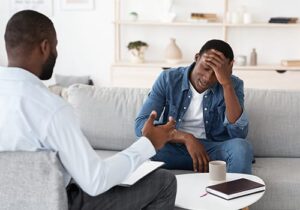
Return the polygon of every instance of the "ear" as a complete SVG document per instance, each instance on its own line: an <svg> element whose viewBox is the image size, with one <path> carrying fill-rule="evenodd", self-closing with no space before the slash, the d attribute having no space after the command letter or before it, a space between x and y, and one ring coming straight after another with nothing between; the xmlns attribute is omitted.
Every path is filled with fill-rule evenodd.
<svg viewBox="0 0 300 210"><path fill-rule="evenodd" d="M44 39L40 44L40 52L42 56L44 59L44 60L48 59L49 55L51 50L50 43L47 39Z"/></svg>
<svg viewBox="0 0 300 210"><path fill-rule="evenodd" d="M196 63L199 58L200 60L200 56L201 57L199 53L196 53L194 59L194 60Z"/></svg>

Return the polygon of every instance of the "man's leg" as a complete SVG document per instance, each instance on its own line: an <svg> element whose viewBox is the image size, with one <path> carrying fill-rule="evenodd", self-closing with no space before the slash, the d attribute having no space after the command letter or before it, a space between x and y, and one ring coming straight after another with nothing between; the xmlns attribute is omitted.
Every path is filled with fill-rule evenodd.
<svg viewBox="0 0 300 210"><path fill-rule="evenodd" d="M221 142L216 142L208 140L201 140L201 141L205 147L211 160L222 160L226 162L227 164L227 172L236 173L242 173L251 174L252 170L253 151L251 145L247 140L239 138L235 138L233 139L228 140Z"/></svg>
<svg viewBox="0 0 300 210"><path fill-rule="evenodd" d="M151 158L151 160L156 161L162 161L166 164L162 167L168 169L188 170L193 170L193 165L192 160L186 148L183 144L179 144L167 143L163 148L159 150L155 156Z"/></svg>
<svg viewBox="0 0 300 210"><path fill-rule="evenodd" d="M156 210L160 209L167 210L173 210L175 201L177 184L175 176L166 170L162 169L158 169L145 177L132 186L128 187L122 187L118 186L114 187L106 192L94 197L90 196L81 190L77 185L73 184L69 185L67 189L69 205L69 210L139 210Z"/></svg>

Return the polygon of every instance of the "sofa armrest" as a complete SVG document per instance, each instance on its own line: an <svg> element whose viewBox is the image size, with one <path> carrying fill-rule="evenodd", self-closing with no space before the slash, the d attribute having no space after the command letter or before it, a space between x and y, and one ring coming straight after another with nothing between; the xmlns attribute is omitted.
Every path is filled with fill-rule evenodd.
<svg viewBox="0 0 300 210"><path fill-rule="evenodd" d="M18 209L27 210L66 210L68 207L67 197L63 179L62 166L55 152L42 152L0 152L0 203L1 209L20 210Z"/></svg>

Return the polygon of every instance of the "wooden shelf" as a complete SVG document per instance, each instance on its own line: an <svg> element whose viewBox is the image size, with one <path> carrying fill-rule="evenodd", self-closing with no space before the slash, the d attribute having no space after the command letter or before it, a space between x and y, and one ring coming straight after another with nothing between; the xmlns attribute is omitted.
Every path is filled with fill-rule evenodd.
<svg viewBox="0 0 300 210"><path fill-rule="evenodd" d="M115 63L111 66L116 67L149 67L160 68L177 67L182 66L186 66L191 64L191 62L185 61L179 62L181 63L173 64L167 63L163 61L155 61L140 63L132 63L129 61L122 61L120 62Z"/></svg>
<svg viewBox="0 0 300 210"><path fill-rule="evenodd" d="M267 23L263 22L259 23L243 24L235 24L219 22L208 22L208 23L193 21L181 21L171 22L153 21L149 21L145 20L141 21L135 21L124 20L120 21L116 21L112 22L115 24L124 25L128 25L149 26L185 26L206 27L234 27L255 28L264 27L269 28L300 28L300 24L299 23L295 24L287 24Z"/></svg>
<svg viewBox="0 0 300 210"><path fill-rule="evenodd" d="M134 67L138 68L139 67L144 68L142 67L161 68L176 67L183 66L187 66L191 64L192 62L187 61L183 61L179 63L175 64L165 63L167 62L161 61L155 61L140 63L132 63L129 61L123 61L115 63L111 66L116 67ZM279 70L296 71L300 71L300 66L290 67L285 66L268 64L268 65L247 66L234 66L233 69L236 70L263 70L272 71Z"/></svg>
<svg viewBox="0 0 300 210"><path fill-rule="evenodd" d="M265 65L249 66L234 66L233 69L236 70L262 70L273 71L278 70L295 71L300 71L300 66L289 67L285 66L278 65L274 65L268 64L270 65Z"/></svg>
<svg viewBox="0 0 300 210"><path fill-rule="evenodd" d="M243 24L232 24L226 23L225 26L230 27L234 27L257 28L261 27L266 28L300 28L300 24L283 24L267 23L259 23Z"/></svg>
<svg viewBox="0 0 300 210"><path fill-rule="evenodd" d="M145 21L147 20L141 21L129 21L123 20L125 21L115 21L114 24L125 25L129 25L148 26L193 26L200 27L198 26L207 27L220 27L224 25L223 23L219 22L205 23L194 21L169 22L155 21Z"/></svg>

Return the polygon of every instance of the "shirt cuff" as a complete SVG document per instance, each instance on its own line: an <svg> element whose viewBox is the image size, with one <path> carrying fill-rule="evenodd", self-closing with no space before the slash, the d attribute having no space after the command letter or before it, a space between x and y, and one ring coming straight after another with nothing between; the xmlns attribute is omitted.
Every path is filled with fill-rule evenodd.
<svg viewBox="0 0 300 210"><path fill-rule="evenodd" d="M244 127L248 125L248 118L246 113L243 109L243 111L241 115L238 120L237 119L235 123L230 123L227 118L226 113L225 115L224 126L231 125L235 127Z"/></svg>
<svg viewBox="0 0 300 210"><path fill-rule="evenodd" d="M134 151L139 154L139 158L138 159L142 162L146 161L147 160L156 154L156 151L153 145L149 139L143 136L139 138L139 140L134 143L127 149L124 151L132 150L130 151L134 150Z"/></svg>

